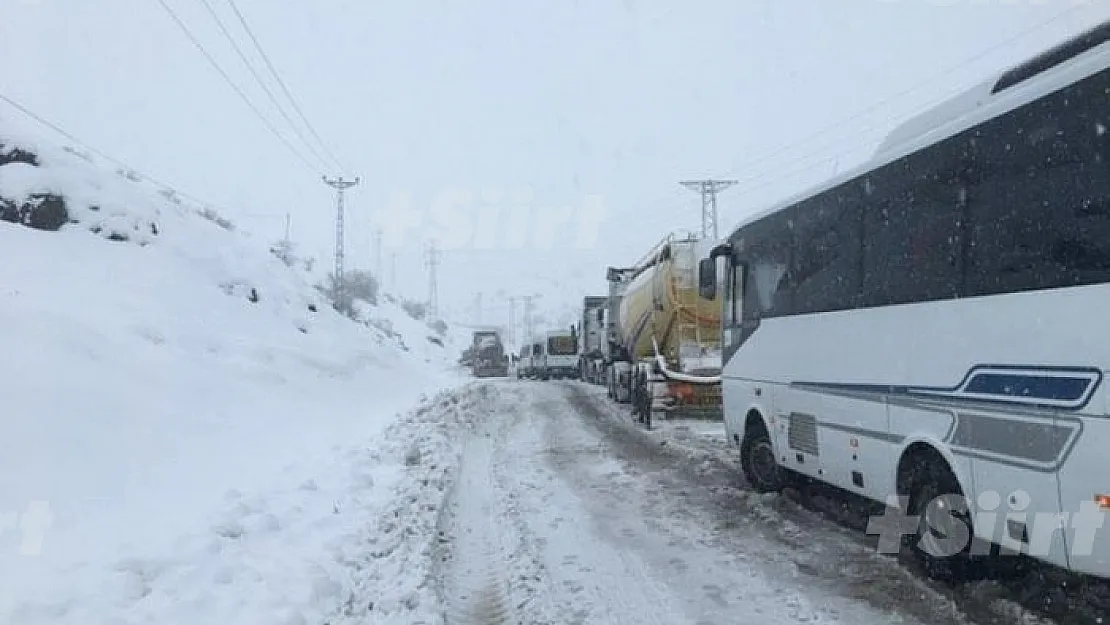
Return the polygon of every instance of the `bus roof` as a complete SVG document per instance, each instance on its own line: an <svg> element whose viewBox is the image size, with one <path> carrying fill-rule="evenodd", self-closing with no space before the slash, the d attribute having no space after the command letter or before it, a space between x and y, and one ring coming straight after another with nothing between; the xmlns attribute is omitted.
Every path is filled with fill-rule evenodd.
<svg viewBox="0 0 1110 625"><path fill-rule="evenodd" d="M1060 44L909 119L890 132L871 158L858 166L781 201L744 219L733 228L731 234L735 234L740 228L849 181L889 163L957 134L984 121L1065 87L1110 66L1110 20ZM1042 66L1041 72L1028 75L1018 82L1008 78L1028 68Z"/></svg>

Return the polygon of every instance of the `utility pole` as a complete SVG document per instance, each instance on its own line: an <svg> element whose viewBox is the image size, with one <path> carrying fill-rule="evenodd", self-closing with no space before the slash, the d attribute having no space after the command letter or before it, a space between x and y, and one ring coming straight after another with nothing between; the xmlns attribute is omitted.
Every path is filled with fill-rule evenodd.
<svg viewBox="0 0 1110 625"><path fill-rule="evenodd" d="M680 184L701 194L702 200L702 237L710 236L714 239L718 239L718 220L717 197L718 192L736 184L737 180L710 180L682 181Z"/></svg>
<svg viewBox="0 0 1110 625"><path fill-rule="evenodd" d="M396 280L396 262L397 252L391 252L390 257L390 275L389 282L391 290L396 294L398 291Z"/></svg>
<svg viewBox="0 0 1110 625"><path fill-rule="evenodd" d="M344 194L347 189L360 183L360 178L356 176L353 180L345 180L341 177L330 179L326 176L322 176L323 182L337 190L337 199L336 238L335 246L334 275L337 289L342 289L344 269Z"/></svg>
<svg viewBox="0 0 1110 625"><path fill-rule="evenodd" d="M375 254L375 272L376 276L379 281L383 280L382 253L382 230L379 228L374 231L373 239L373 243Z"/></svg>
<svg viewBox="0 0 1110 625"><path fill-rule="evenodd" d="M427 252L429 274L428 319L434 319L438 318L438 298L437 269L439 261L439 251L436 247L435 241L431 241L429 245Z"/></svg>
<svg viewBox="0 0 1110 625"><path fill-rule="evenodd" d="M287 212L285 215L285 222L284 237L283 239L287 245L290 240L291 214Z"/></svg>
<svg viewBox="0 0 1110 625"><path fill-rule="evenodd" d="M515 309L516 303L516 297L509 297L509 332L511 345L509 346L515 350L518 345L517 334Z"/></svg>
<svg viewBox="0 0 1110 625"><path fill-rule="evenodd" d="M395 294L398 293L398 287L396 279L396 261L397 253L393 251L390 255L390 277L389 282L391 286L391 289Z"/></svg>
<svg viewBox="0 0 1110 625"><path fill-rule="evenodd" d="M524 339L526 342L531 340L532 332L532 315L533 295L527 295L522 297L524 305Z"/></svg>

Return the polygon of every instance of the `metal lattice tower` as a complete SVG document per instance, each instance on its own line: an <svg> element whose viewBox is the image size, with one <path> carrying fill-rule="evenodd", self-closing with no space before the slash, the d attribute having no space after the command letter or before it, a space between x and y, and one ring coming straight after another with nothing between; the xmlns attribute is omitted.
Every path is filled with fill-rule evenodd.
<svg viewBox="0 0 1110 625"><path fill-rule="evenodd" d="M336 237L335 246L334 275L337 287L341 288L344 271L344 194L347 189L360 183L360 178L356 177L352 180L344 180L342 177L331 179L323 175L323 182L336 189L337 197Z"/></svg>
<svg viewBox="0 0 1110 625"><path fill-rule="evenodd" d="M429 244L427 252L427 258L429 273L428 316L432 319L438 318L438 295L437 272L440 252L434 241Z"/></svg>
<svg viewBox="0 0 1110 625"><path fill-rule="evenodd" d="M718 239L718 217L717 196L718 192L738 183L736 180L711 180L683 181L680 184L699 193L702 198L702 234L704 238L710 236L714 239Z"/></svg>

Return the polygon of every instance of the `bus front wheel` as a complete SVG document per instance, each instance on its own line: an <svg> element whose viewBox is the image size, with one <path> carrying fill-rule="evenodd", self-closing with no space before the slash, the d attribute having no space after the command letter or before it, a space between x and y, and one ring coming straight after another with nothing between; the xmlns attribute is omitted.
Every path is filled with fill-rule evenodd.
<svg viewBox="0 0 1110 625"><path fill-rule="evenodd" d="M741 466L745 477L749 485L758 492L763 493L776 492L782 490L785 485L782 468L778 465L770 436L760 419L756 418L747 426L741 445Z"/></svg>

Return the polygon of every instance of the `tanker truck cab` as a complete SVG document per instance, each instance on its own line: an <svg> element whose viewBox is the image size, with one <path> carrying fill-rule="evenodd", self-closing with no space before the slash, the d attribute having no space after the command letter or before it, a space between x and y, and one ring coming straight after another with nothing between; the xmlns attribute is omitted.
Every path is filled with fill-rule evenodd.
<svg viewBox="0 0 1110 625"><path fill-rule="evenodd" d="M579 370L578 341L576 333L571 330L553 330L546 333L544 342L545 354L544 374L545 378L569 378L574 379L578 377Z"/></svg>

